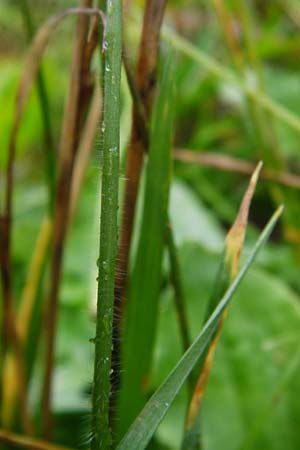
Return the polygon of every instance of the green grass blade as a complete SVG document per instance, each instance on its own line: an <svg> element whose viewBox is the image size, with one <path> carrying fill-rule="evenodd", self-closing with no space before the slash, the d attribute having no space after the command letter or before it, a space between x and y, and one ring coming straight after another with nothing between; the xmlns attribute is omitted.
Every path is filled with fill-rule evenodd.
<svg viewBox="0 0 300 450"><path fill-rule="evenodd" d="M279 207L273 215L258 239L247 260L230 286L196 339L166 379L150 399L123 439L117 447L117 450L144 450L167 412L182 386L208 345L210 340L217 328L221 317L237 288L247 272L252 265L259 251L270 235L280 216L283 208Z"/></svg>
<svg viewBox="0 0 300 450"><path fill-rule="evenodd" d="M146 174L146 181L140 237L131 279L129 283L128 304L125 320L124 339L124 345L122 354L124 371L119 400L118 435L122 437L138 413L146 402L147 382L151 365L156 327L158 302L161 279L161 269L166 226L169 190L171 174L171 148L174 106L174 99L173 62L170 54L163 65L161 82L154 109L150 141L149 157Z"/></svg>
<svg viewBox="0 0 300 450"><path fill-rule="evenodd" d="M220 299L233 281L236 276L246 233L250 206L262 165L261 161L253 174L240 206L240 208L235 220L227 235L225 243L225 248L223 253L219 270L210 301L208 303L205 316L205 321L209 319ZM223 313L220 320L219 325L206 351L203 355L197 368L198 378L190 403L186 423L186 427L182 447L183 450L198 450L202 448L201 437L201 420L200 418L202 401L213 361L216 348L218 343L222 328L227 316L228 308L226 308Z"/></svg>
<svg viewBox="0 0 300 450"><path fill-rule="evenodd" d="M122 0L107 0L106 16L107 24L105 36L104 57L103 90L103 111L102 134L103 166L101 201L100 244L98 264L99 268L98 275L97 321L96 328L94 374L92 405L92 428L93 436L91 449L96 450L108 450L111 446L112 441L109 420L109 408L111 388L110 378L112 349L112 332L117 242L118 233L117 226L118 200L120 127L120 88L121 66L122 30Z"/></svg>

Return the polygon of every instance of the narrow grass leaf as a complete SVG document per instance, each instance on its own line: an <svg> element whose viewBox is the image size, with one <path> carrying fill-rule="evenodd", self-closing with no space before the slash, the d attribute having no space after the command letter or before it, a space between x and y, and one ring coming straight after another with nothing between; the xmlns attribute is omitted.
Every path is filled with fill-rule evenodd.
<svg viewBox="0 0 300 450"><path fill-rule="evenodd" d="M253 174L243 199L235 221L228 233L226 238L225 247L218 274L213 293L207 308L205 320L209 318L218 303L236 276L241 253L245 237L248 220L249 211L251 202L262 165L261 161ZM227 307L223 313L217 330L209 346L206 354L201 362L199 370L200 374L190 403L182 449L196 450L201 448L201 438L200 415L201 406L208 378L212 364L216 347L218 343L221 331L227 315L228 309Z"/></svg>
<svg viewBox="0 0 300 450"><path fill-rule="evenodd" d="M261 234L256 243L249 256L231 285L227 290L207 322L196 339L177 364L162 384L150 399L129 430L117 447L117 450L141 450L145 449L152 436L153 436L158 426L166 414L179 391L201 356L205 351L220 322L223 313L235 292L248 270L252 265L259 251L270 235L276 224L282 212L283 208L281 205L275 212Z"/></svg>
<svg viewBox="0 0 300 450"><path fill-rule="evenodd" d="M145 403L149 373L151 365L156 327L158 302L161 278L161 268L167 218L167 212L171 170L171 146L174 104L174 82L172 76L173 61L170 54L163 66L162 77L155 105L150 140L149 156L146 175L146 182L142 218L141 229L136 258L129 286L128 305L125 321L123 357L124 372L119 400L118 434L122 437Z"/></svg>

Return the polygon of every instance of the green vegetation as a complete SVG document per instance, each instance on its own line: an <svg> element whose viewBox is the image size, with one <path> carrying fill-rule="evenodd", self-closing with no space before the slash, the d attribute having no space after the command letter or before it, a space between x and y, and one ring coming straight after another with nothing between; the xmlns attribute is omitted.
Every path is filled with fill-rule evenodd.
<svg viewBox="0 0 300 450"><path fill-rule="evenodd" d="M300 283L300 169L298 151L300 127L299 39L300 7L295 0L268 2L232 0L169 0L73 0L3 0L0 6L0 366L0 449L67 450L85 448L95 450L298 450L300 443L299 367Z"/></svg>

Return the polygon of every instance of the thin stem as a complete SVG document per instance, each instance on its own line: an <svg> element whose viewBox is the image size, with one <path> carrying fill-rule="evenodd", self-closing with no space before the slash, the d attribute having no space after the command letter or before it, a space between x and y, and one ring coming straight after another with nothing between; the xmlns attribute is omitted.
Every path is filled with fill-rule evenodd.
<svg viewBox="0 0 300 450"><path fill-rule="evenodd" d="M103 164L101 202L100 239L98 266L97 322L96 327L94 375L92 403L93 430L92 450L107 450L111 448L112 440L109 418L109 412L111 389L111 381L110 383L112 350L115 276L118 230L117 226L118 208L120 117L120 90L122 43L122 0L107 0L106 16L107 18L105 38L103 49L104 56L103 91L102 147L103 153Z"/></svg>

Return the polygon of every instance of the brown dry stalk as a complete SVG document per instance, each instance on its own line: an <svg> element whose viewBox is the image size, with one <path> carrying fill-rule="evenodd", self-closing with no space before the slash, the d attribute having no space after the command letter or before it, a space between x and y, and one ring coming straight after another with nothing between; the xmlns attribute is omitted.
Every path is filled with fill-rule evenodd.
<svg viewBox="0 0 300 450"><path fill-rule="evenodd" d="M174 158L180 162L196 164L215 168L219 170L238 173L241 174L250 175L255 168L255 163L250 162L228 156L220 153L200 151L192 151L184 149L174 149ZM290 187L300 189L300 176L288 172L278 171L271 169L262 169L261 178L277 183Z"/></svg>
<svg viewBox="0 0 300 450"><path fill-rule="evenodd" d="M71 190L71 182L75 157L79 139L80 128L82 124L83 114L81 103L86 92L86 74L84 69L90 69L83 66L84 52L86 47L89 27L89 19L83 16L79 16L76 29L68 96L66 101L59 154L60 156L58 174L57 189L55 199L53 225L53 239L51 251L50 274L50 286L45 318L45 369L42 396L42 419L43 437L49 438L52 429L51 398L56 330L58 311L58 301L63 255L67 230ZM91 0L80 0L80 7L85 8L91 6Z"/></svg>
<svg viewBox="0 0 300 450"><path fill-rule="evenodd" d="M64 447L35 439L13 433L0 429L0 442L10 445L18 449L37 450L70 450Z"/></svg>
<svg viewBox="0 0 300 450"><path fill-rule="evenodd" d="M145 149L143 130L141 128L140 114L136 110L135 104L133 107L133 118L131 136L127 159L126 173L125 177L127 181L125 188L120 244L120 254L117 272L119 275L116 299L120 300L119 306L123 304L126 284L126 277L134 218L135 208L140 177ZM148 119L150 115L156 84L156 75L159 44L159 35L165 7L166 0L147 0L145 9L138 63L135 78L136 85Z"/></svg>
<svg viewBox="0 0 300 450"><path fill-rule="evenodd" d="M129 257L134 221L136 203L138 190L144 155L147 149L145 141L145 134L144 123L140 119L141 112L134 102L132 114L132 125L130 141L127 158L127 164L125 177L126 181L121 223L121 232L116 272L117 276L115 294L115 309L113 329L114 335L114 346L112 358L113 377L112 381L113 387L113 391L116 392L119 384L120 334L121 322L125 306L125 298ZM147 119L150 117L155 92L157 76L157 67L159 48L159 41L160 31L166 4L166 0L147 0L145 7L137 67L135 75L135 83L133 83L137 88ZM114 394L112 397L112 406L115 398Z"/></svg>

